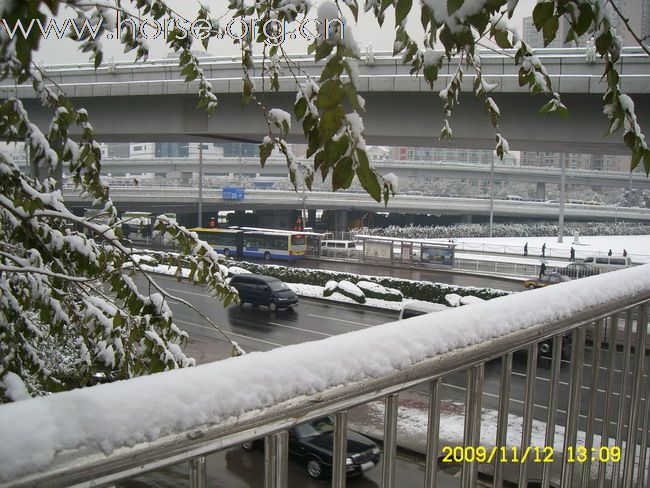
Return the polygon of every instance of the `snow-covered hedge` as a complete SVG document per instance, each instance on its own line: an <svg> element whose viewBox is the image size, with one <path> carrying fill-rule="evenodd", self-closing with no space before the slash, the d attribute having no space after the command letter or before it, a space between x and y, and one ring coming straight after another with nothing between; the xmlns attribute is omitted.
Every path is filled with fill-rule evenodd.
<svg viewBox="0 0 650 488"><path fill-rule="evenodd" d="M276 277L287 283L300 283L326 287L327 283L333 280L338 283L345 280L358 285L360 281L376 283L390 290L399 291L406 298L410 298L437 303L446 304L445 295L455 293L461 296L474 296L486 300L509 294L502 290L488 288L466 287L388 277L368 276L324 270L314 270L299 268L294 268L278 265L263 265L242 261L236 262L236 266L258 274L263 274Z"/></svg>
<svg viewBox="0 0 650 488"><path fill-rule="evenodd" d="M450 226L411 226L403 227L391 226L384 228L369 228L365 227L350 230L355 234L417 239L424 238L455 238L486 237L490 235L489 224L459 224ZM573 235L575 231L584 236L633 235L650 235L650 225L624 222L576 222L565 224L565 235ZM494 224L492 237L542 237L558 234L558 225L553 223L515 223L511 224Z"/></svg>
<svg viewBox="0 0 650 488"><path fill-rule="evenodd" d="M486 300L509 294L505 291L489 288L466 287L389 277L369 276L325 270L316 270L275 265L266 265L240 261L226 260L225 265L232 263L229 274L236 274L247 271L253 273L273 276L287 283L297 283L327 287L328 282L333 281L337 283L345 280L360 287L359 282L373 283L381 286L386 290L385 295L381 297L375 296L373 291L368 291L370 287L362 284L364 294L369 298L380 298L386 300L391 300L388 295L394 296L393 300L397 301L397 293L401 293L402 298L409 298L448 305L445 296L451 293L455 293L462 297L473 296ZM164 253L152 251L147 253L156 257L160 263L164 265Z"/></svg>
<svg viewBox="0 0 650 488"><path fill-rule="evenodd" d="M347 280L343 280L338 282L336 287L334 291L339 293L357 302L362 304L366 302L366 298L363 291L357 286L353 283Z"/></svg>
<svg viewBox="0 0 650 488"><path fill-rule="evenodd" d="M363 280L356 283L357 286L362 290L366 297L379 299L389 301L401 302L403 298L402 294L398 289L388 288L372 281Z"/></svg>

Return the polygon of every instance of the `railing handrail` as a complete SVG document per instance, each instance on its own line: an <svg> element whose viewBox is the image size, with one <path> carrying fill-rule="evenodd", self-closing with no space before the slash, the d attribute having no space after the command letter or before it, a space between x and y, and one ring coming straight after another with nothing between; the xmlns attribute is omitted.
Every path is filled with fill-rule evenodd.
<svg viewBox="0 0 650 488"><path fill-rule="evenodd" d="M64 486L90 479L96 484L124 477L196 457L327 414L358 405L453 372L462 370L641 303L650 299L650 266L641 266L541 289L351 333L197 367L38 398L0 406L0 486ZM111 412L124 407L125 400L147 413L112 426L109 420ZM282 378L291 373L298 378L290 384L269 386L270 376ZM365 358L342 368L333 358ZM183 395L197 393L187 385L201 385L200 395L188 398ZM149 421L160 430L158 435L141 424ZM490 333L477 333L477 319ZM243 408L242 394L255 397ZM58 428L64 429L66 436L49 435ZM151 438L134 437L134 431ZM111 455L102 454L100 446Z"/></svg>

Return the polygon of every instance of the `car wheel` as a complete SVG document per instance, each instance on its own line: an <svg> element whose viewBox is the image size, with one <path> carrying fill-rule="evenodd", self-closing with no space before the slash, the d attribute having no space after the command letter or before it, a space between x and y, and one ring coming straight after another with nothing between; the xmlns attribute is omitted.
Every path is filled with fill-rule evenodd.
<svg viewBox="0 0 650 488"><path fill-rule="evenodd" d="M527 287L527 289L531 290L536 288L535 285L531 284L530 283Z"/></svg>
<svg viewBox="0 0 650 488"><path fill-rule="evenodd" d="M241 446L245 451L251 451L253 450L255 446L253 441L246 441L242 443Z"/></svg>
<svg viewBox="0 0 650 488"><path fill-rule="evenodd" d="M230 250L229 248L225 248L223 253L226 257L230 257Z"/></svg>
<svg viewBox="0 0 650 488"><path fill-rule="evenodd" d="M310 458L307 462L306 467L307 472L310 477L314 479L318 479L322 477L323 473L322 465L321 465L320 461L314 458Z"/></svg>
<svg viewBox="0 0 650 488"><path fill-rule="evenodd" d="M268 308L272 311L276 311L277 309L277 304L274 302L270 302L268 306Z"/></svg>
<svg viewBox="0 0 650 488"><path fill-rule="evenodd" d="M546 341L544 341L538 344L538 355L541 356L550 356L552 351L552 342Z"/></svg>
<svg viewBox="0 0 650 488"><path fill-rule="evenodd" d="M265 261L269 261L271 260L271 256L270 252L266 251L263 256Z"/></svg>

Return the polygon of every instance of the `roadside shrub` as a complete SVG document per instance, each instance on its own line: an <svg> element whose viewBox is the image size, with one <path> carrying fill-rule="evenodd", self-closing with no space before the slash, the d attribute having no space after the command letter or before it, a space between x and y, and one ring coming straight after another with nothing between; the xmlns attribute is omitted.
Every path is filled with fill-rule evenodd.
<svg viewBox="0 0 650 488"><path fill-rule="evenodd" d="M338 283L335 291L357 302L362 304L366 302L366 298L363 291L357 286L353 283L347 280L343 280Z"/></svg>
<svg viewBox="0 0 650 488"><path fill-rule="evenodd" d="M386 287L374 282L365 280L363 281L358 281L356 284L367 297L389 301L401 302L403 298L402 293L398 290Z"/></svg>

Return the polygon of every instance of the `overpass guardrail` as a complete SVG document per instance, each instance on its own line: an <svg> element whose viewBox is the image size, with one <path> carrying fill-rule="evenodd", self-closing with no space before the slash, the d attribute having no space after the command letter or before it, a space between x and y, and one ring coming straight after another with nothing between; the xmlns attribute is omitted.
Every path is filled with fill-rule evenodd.
<svg viewBox="0 0 650 488"><path fill-rule="evenodd" d="M395 467L401 392L416 385L430 388L425 486L435 487L442 449L440 439L442 382L453 373L463 372L467 380L463 433L456 444L465 449L484 445L489 453L506 445L509 415L512 411L511 386L513 353L523 349L527 352L522 424L517 444L519 454L530 450L539 344L551 341L553 354L543 446L551 449L553 462L541 463L541 486L648 486L649 368L646 347L650 298L649 266L640 266L387 324L330 338L145 377L66 392L0 406L0 487L49 486L106 486L161 467L186 462L190 487L205 487L206 456L248 440L265 438L265 487L287 487L288 431L294 425L326 415L335 416L332 487L346 486L346 444L348 412L352 408L375 400L384 402L382 487L397 486ZM482 416L484 367L494 360L501 362L500 394L495 435L486 436ZM463 462L461 486L476 487L479 470L490 470L494 486L501 488L508 464L498 457L485 463ZM534 457L525 462L509 460L518 486L526 486ZM566 391L561 391L558 379L561 368L568 368L570 380ZM614 421L595 423L596 401L604 402L604 418ZM566 334L571 335L569 363L560 360ZM623 339L622 357L602 337ZM577 452L599 453L576 462ZM566 408L566 419L559 421L559 409Z"/></svg>

